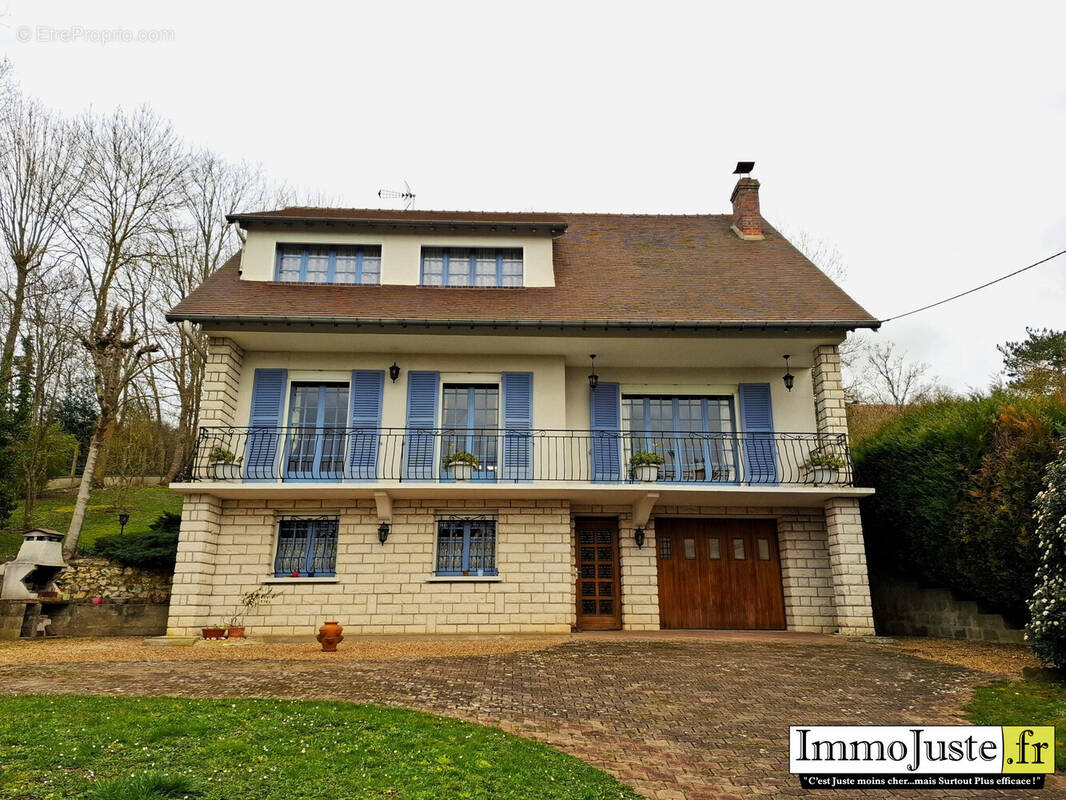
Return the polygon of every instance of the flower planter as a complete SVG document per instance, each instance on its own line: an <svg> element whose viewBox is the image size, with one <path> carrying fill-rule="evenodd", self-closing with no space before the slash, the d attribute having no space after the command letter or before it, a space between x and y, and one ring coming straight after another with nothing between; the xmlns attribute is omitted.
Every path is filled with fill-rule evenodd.
<svg viewBox="0 0 1066 800"><path fill-rule="evenodd" d="M470 481L472 478L474 469L472 464L456 463L450 466L455 481L459 482L466 481Z"/></svg>
<svg viewBox="0 0 1066 800"><path fill-rule="evenodd" d="M343 627L336 621L326 621L324 625L320 628L317 639L322 645L322 652L337 652L337 646L343 639Z"/></svg>
<svg viewBox="0 0 1066 800"><path fill-rule="evenodd" d="M206 627L201 629L202 636L206 640L219 640L223 639L226 632L226 628L216 627Z"/></svg>
<svg viewBox="0 0 1066 800"><path fill-rule="evenodd" d="M637 465L633 468L636 479L641 482L657 482L659 477L660 467L654 464Z"/></svg>
<svg viewBox="0 0 1066 800"><path fill-rule="evenodd" d="M839 482L839 470L834 468L822 467L810 467L806 470L810 482L816 485L824 485L835 484Z"/></svg>
<svg viewBox="0 0 1066 800"><path fill-rule="evenodd" d="M228 627L228 632L227 639L245 639L245 626L231 626Z"/></svg>
<svg viewBox="0 0 1066 800"><path fill-rule="evenodd" d="M213 479L218 481L237 480L241 477L241 464L233 462L216 461L210 464Z"/></svg>

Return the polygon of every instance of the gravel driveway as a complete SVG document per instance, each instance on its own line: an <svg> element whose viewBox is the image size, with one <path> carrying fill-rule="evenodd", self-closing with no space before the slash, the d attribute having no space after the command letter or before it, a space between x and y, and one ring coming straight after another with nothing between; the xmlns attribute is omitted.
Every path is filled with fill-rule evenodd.
<svg viewBox="0 0 1066 800"><path fill-rule="evenodd" d="M331 699L405 706L481 722L545 741L619 777L652 798L737 798L815 794L801 792L797 779L787 773L788 724L895 724L956 722L973 685L989 679L983 673L915 658L882 646L784 638L780 640L692 638L637 640L579 637L544 650L398 661L317 659L291 660L86 662L53 664L41 669L25 662L0 666L0 691L140 695L220 696ZM927 792L860 792L872 797L931 797ZM945 797L1023 796L986 791L939 794ZM1033 797L1062 796L1051 785Z"/></svg>

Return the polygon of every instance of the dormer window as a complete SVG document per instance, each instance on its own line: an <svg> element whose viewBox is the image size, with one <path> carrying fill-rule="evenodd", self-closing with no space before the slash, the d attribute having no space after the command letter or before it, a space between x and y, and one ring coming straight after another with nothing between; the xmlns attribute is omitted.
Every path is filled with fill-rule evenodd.
<svg viewBox="0 0 1066 800"><path fill-rule="evenodd" d="M381 260L381 245L321 246L279 244L277 248L276 280L283 282L362 285L376 285L380 283Z"/></svg>
<svg viewBox="0 0 1066 800"><path fill-rule="evenodd" d="M421 284L426 286L469 287L495 287L518 288L523 286L523 252L521 248L422 247L421 260Z"/></svg>

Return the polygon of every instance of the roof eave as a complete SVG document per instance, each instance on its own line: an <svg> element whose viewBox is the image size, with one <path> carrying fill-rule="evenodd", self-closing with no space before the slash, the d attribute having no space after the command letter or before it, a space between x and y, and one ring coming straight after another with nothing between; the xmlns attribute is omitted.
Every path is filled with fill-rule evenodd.
<svg viewBox="0 0 1066 800"><path fill-rule="evenodd" d="M567 230L567 223L560 221L465 220L417 220L413 219L343 218L298 216L270 217L229 213L226 217L228 222L237 224L246 229L253 227L269 228L322 227L339 227L351 229L389 230L396 232L404 230L444 230L453 231L550 233L553 237L561 235Z"/></svg>
<svg viewBox="0 0 1066 800"><path fill-rule="evenodd" d="M165 316L168 322L189 321L197 324L280 325L301 325L331 327L380 327L470 328L561 329L688 330L855 330L861 328L876 330L882 324L876 320L729 321L714 322L702 321L545 320L375 318L343 318L198 314L172 311Z"/></svg>

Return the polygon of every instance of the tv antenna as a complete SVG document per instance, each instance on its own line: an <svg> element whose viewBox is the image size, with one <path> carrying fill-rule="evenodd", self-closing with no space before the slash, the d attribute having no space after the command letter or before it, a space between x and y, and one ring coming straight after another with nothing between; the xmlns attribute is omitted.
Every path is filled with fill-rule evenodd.
<svg viewBox="0 0 1066 800"><path fill-rule="evenodd" d="M415 194L406 180L404 180L404 191L388 189L383 189L379 190L378 195L379 199L402 200L404 204L404 210L409 210L413 207L416 195Z"/></svg>

